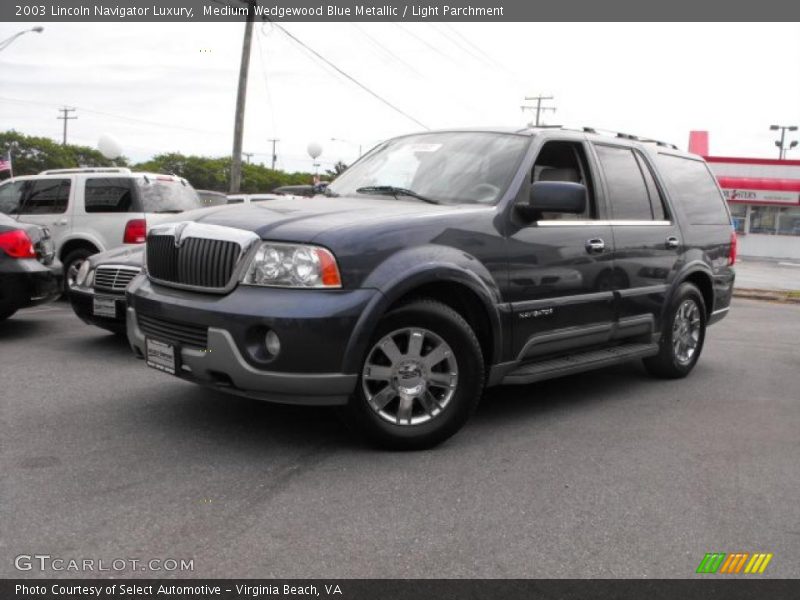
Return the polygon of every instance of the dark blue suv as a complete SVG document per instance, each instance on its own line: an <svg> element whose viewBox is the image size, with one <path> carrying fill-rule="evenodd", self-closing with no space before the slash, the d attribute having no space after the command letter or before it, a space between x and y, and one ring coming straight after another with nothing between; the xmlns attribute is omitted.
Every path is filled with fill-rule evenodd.
<svg viewBox="0 0 800 600"><path fill-rule="evenodd" d="M593 129L453 130L404 136L379 144L316 197L207 209L187 220L152 227L147 238L145 271L128 288L127 331L132 348L152 367L215 389L269 401L313 405L341 405L349 420L375 443L398 448L427 448L453 435L472 414L486 386L528 383L640 358L657 377L686 377L700 357L707 327L728 312L734 278L735 241L725 200L704 161L663 143L622 135L598 135Z"/></svg>

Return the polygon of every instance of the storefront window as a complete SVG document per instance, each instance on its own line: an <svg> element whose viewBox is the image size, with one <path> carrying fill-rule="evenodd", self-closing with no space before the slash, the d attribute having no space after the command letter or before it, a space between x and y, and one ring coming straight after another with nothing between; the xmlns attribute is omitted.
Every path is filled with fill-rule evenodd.
<svg viewBox="0 0 800 600"><path fill-rule="evenodd" d="M800 236L800 207L784 207L780 209L778 227L778 235L791 235Z"/></svg>
<svg viewBox="0 0 800 600"><path fill-rule="evenodd" d="M780 208L773 206L754 206L751 207L750 227L749 232L755 234L768 234L773 235L777 233L777 221Z"/></svg>
<svg viewBox="0 0 800 600"><path fill-rule="evenodd" d="M746 204L730 204L729 206L732 218L733 224L737 233L741 234L744 233L744 227L746 219L747 207Z"/></svg>

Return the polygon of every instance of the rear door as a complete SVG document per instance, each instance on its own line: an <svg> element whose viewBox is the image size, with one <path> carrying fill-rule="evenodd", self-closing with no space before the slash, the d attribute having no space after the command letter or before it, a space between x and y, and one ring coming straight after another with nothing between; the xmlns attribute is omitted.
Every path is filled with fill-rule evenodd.
<svg viewBox="0 0 800 600"><path fill-rule="evenodd" d="M677 221L667 210L660 184L655 177L653 168L646 154L637 148L597 143L594 147L601 169L610 211L614 242L613 262L614 266L613 286L617 297L618 321L613 338L620 339L651 334L660 328L659 321L670 283L676 275L682 246L681 233Z"/></svg>
<svg viewBox="0 0 800 600"><path fill-rule="evenodd" d="M72 228L72 212L75 194L74 185L74 177L70 176L62 177L44 177L27 180L21 201L20 216L20 221L33 223L47 228L58 251L64 240L70 235Z"/></svg>
<svg viewBox="0 0 800 600"><path fill-rule="evenodd" d="M126 176L82 175L77 185L81 188L83 202L76 203L74 214L74 233L94 241L101 251L122 245L126 226L129 220L145 218L135 195L135 183L133 178Z"/></svg>

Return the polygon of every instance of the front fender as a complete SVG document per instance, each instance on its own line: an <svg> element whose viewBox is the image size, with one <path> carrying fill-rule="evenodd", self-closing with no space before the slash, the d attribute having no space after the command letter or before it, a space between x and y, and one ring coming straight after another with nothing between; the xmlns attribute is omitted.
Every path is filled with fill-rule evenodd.
<svg viewBox="0 0 800 600"><path fill-rule="evenodd" d="M345 358L344 372L357 372L379 320L397 300L426 284L448 282L469 288L480 300L490 321L495 356L489 357L491 363L495 362L503 347L503 330L498 305L501 301L499 287L486 266L474 257L457 249L433 245L426 245L397 252L375 268L361 287L377 289L380 293L375 296L363 312L356 325L349 341Z"/></svg>

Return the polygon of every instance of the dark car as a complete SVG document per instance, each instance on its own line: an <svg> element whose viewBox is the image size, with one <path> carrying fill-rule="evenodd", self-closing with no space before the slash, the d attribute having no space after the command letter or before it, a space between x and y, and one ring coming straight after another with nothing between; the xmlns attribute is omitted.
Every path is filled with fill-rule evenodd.
<svg viewBox="0 0 800 600"><path fill-rule="evenodd" d="M126 333L126 308L125 291L128 285L142 269L144 257L144 246L124 246L118 248L92 255L84 261L76 277L75 283L69 293L69 299L75 314L86 323L120 334Z"/></svg>
<svg viewBox="0 0 800 600"><path fill-rule="evenodd" d="M319 194L324 193L328 185L328 182L321 182L316 184L306 184L281 186L276 188L271 192L274 194L310 197Z"/></svg>
<svg viewBox="0 0 800 600"><path fill-rule="evenodd" d="M62 266L55 258L54 244L46 228L36 225L21 223L0 213L0 321L7 319L20 309L48 302L57 298L61 292Z"/></svg>
<svg viewBox="0 0 800 600"><path fill-rule="evenodd" d="M734 281L735 239L724 198L705 162L670 145L625 135L598 135L594 130L536 129L434 132L401 137L381 143L331 183L325 195L299 202L286 200L209 210L192 221L152 227L146 244L146 277L137 278L128 289L128 338L135 352L152 367L215 389L276 402L341 406L353 425L379 444L401 448L423 448L439 443L457 431L473 412L486 386L529 383L641 358L653 375L670 378L686 377L701 356L707 326L727 315Z"/></svg>

